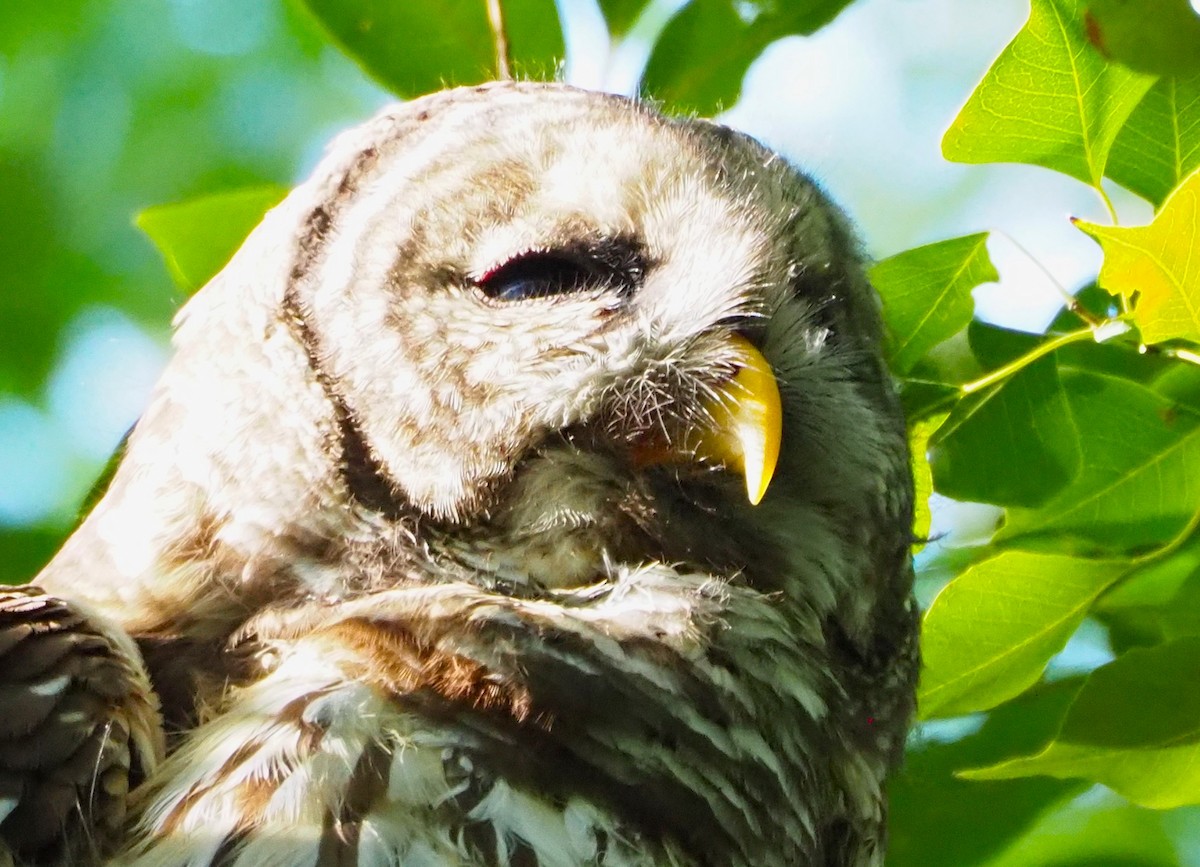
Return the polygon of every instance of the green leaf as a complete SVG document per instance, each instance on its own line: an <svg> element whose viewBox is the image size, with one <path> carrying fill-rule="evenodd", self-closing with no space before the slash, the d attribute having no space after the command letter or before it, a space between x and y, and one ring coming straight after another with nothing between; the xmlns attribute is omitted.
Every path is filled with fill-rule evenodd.
<svg viewBox="0 0 1200 867"><path fill-rule="evenodd" d="M370 75L399 96L412 97L449 86L478 83L496 78L495 46L484 0L441 0L436 6L404 0L302 0L334 40ZM504 12L511 59L519 77L551 78L564 52L561 29L554 0L504 0Z"/></svg>
<svg viewBox="0 0 1200 867"><path fill-rule="evenodd" d="M931 527L931 514L928 500L934 491L933 481L927 455L929 439L944 421L946 415L939 415L923 419L910 425L908 431L911 459L915 485L915 510L913 532L914 538L920 540L928 538Z"/></svg>
<svg viewBox="0 0 1200 867"><path fill-rule="evenodd" d="M1074 427L1079 431L1080 471L1070 483L1039 509L1010 508L998 538L1008 541L1063 533L1109 550L1127 550L1163 542L1181 530L1196 509L1195 480L1200 474L1200 413L1174 402L1135 382L1092 374L1060 371L1066 402Z"/></svg>
<svg viewBox="0 0 1200 867"><path fill-rule="evenodd" d="M202 286L226 264L252 229L260 222L264 214L286 195L287 189L276 185L262 185L213 194L178 203L155 206L142 211L136 218L136 225L150 237L161 253L173 278L181 288L192 292Z"/></svg>
<svg viewBox="0 0 1200 867"><path fill-rule="evenodd" d="M1105 171L1109 178L1157 205L1194 169L1200 166L1200 73L1185 78L1164 77L1154 85L1134 110L1114 142Z"/></svg>
<svg viewBox="0 0 1200 867"><path fill-rule="evenodd" d="M1110 792L1102 790L1056 805L1035 823L1032 828L999 856L987 862L986 867L1181 867L1177 845L1168 829L1169 817L1185 823L1194 822L1196 817L1159 813L1134 806ZM972 785L983 785L983 781L972 781Z"/></svg>
<svg viewBox="0 0 1200 867"><path fill-rule="evenodd" d="M1120 652L1135 646L1151 646L1190 635L1200 635L1200 537L1195 537L1171 555L1154 561L1130 574L1098 601L1093 613L1108 627L1113 648Z"/></svg>
<svg viewBox="0 0 1200 867"><path fill-rule="evenodd" d="M1200 366L1180 363L1175 359L1164 355L1158 357L1165 357L1170 363L1153 379L1151 386L1157 393L1200 412Z"/></svg>
<svg viewBox="0 0 1200 867"><path fill-rule="evenodd" d="M958 386L944 382L915 379L899 379L901 402L907 419L911 424L934 415L943 414L957 402L959 394Z"/></svg>
<svg viewBox="0 0 1200 867"><path fill-rule="evenodd" d="M0 586L26 583L32 580L63 542L65 532L62 528L40 527L0 527Z"/></svg>
<svg viewBox="0 0 1200 867"><path fill-rule="evenodd" d="M1098 187L1113 140L1155 78L1107 62L1086 38L1079 0L1033 0L1029 21L1000 55L943 137L943 152L947 159L968 163L1007 162L1028 163L1050 168Z"/></svg>
<svg viewBox="0 0 1200 867"><path fill-rule="evenodd" d="M611 36L619 38L625 35L638 18L647 5L648 0L599 0L599 5L606 22L608 30Z"/></svg>
<svg viewBox="0 0 1200 867"><path fill-rule="evenodd" d="M1104 55L1141 72L1169 75L1187 74L1200 70L1200 17L1187 0L1089 0L1086 20L1089 39Z"/></svg>
<svg viewBox="0 0 1200 867"><path fill-rule="evenodd" d="M1154 648L1132 650L1092 673L1070 709L1059 734L1041 753L962 773L966 779L1009 779L1041 774L1061 778L1082 778L1107 785L1138 805L1161 809L1200 803L1200 637L1188 637Z"/></svg>
<svg viewBox="0 0 1200 867"><path fill-rule="evenodd" d="M1101 599L1096 609L1101 612L1114 611L1143 607L1176 605L1188 588L1192 577L1200 574L1200 537L1194 537L1168 557L1158 558L1130 573L1121 583ZM1195 605L1190 613L1194 618L1200 618L1200 605ZM1200 581L1190 589L1191 593L1200 593Z"/></svg>
<svg viewBox="0 0 1200 867"><path fill-rule="evenodd" d="M667 25L654 48L643 76L642 89L652 98L664 101L676 109L709 115L731 106L738 97L746 70L771 42L788 35L812 33L833 19L851 0L836 0L691 0Z"/></svg>
<svg viewBox="0 0 1200 867"><path fill-rule="evenodd" d="M985 249L988 233L979 233L915 248L880 261L870 269L870 277L883 299L885 320L891 337L889 362L893 370L901 375L909 372L925 353L966 326L973 316L974 306L970 291L982 284L1000 279Z"/></svg>
<svg viewBox="0 0 1200 867"><path fill-rule="evenodd" d="M1200 240L1200 169L1196 169L1170 194L1149 225L1137 227L1104 226L1077 220L1076 225L1100 244L1105 254L1098 280L1100 285L1113 294L1136 300L1133 306L1133 317L1145 342L1151 344L1178 338L1200 342L1200 257L1196 253Z"/></svg>
<svg viewBox="0 0 1200 867"><path fill-rule="evenodd" d="M1050 658L1062 649L1099 594L1130 567L1126 560L1094 560L1018 551L1007 551L970 567L940 592L924 619L922 629L923 669L918 696L920 717L927 719L987 709L1019 694L1037 681Z"/></svg>
<svg viewBox="0 0 1200 867"><path fill-rule="evenodd" d="M1045 502L1075 477L1080 470L1079 431L1074 425L1053 357L1046 357L1032 364L991 390L961 400L929 445L935 491L955 499L1009 506L1035 506Z"/></svg>
<svg viewBox="0 0 1200 867"><path fill-rule="evenodd" d="M1010 845L1047 809L1086 788L1085 783L1036 778L988 782L969 782L956 778L954 771L996 761L1039 748L1058 730L1067 708L1083 682L1078 678L1041 685L991 713L980 731L950 743L930 743L922 740L923 728L919 725L903 764L889 781L889 824L888 867L962 867L979 863Z"/></svg>

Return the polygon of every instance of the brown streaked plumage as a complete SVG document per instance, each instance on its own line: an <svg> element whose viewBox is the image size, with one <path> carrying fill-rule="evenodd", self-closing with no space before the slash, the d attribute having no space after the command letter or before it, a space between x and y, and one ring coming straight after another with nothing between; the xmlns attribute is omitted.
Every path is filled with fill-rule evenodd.
<svg viewBox="0 0 1200 867"><path fill-rule="evenodd" d="M43 862L171 867L211 865L882 865L885 830L884 778L899 757L912 708L917 656L909 547L912 489L902 418L881 358L878 308L843 218L812 183L751 139L707 121L667 119L642 104L556 85L506 83L444 92L389 109L336 141L314 176L265 218L230 264L179 314L173 357L106 496L26 593L72 615L63 634L96 636L123 689L85 715L92 730L158 731L153 703L161 699L168 753L125 800L104 767L111 803L91 800L91 778L71 777L75 798L50 843L76 853ZM778 465L762 504L751 507L731 456L698 443L725 438L751 357L775 373L783 429ZM33 713L5 684L33 682L25 662L0 654L0 701ZM39 810L38 792L26 784L0 805ZM30 852L14 829L0 823L0 844ZM53 719L37 718L29 738L52 737ZM94 683L72 660L70 690ZM109 818L127 806L132 820L116 835ZM0 753L0 786L16 767Z"/></svg>
<svg viewBox="0 0 1200 867"><path fill-rule="evenodd" d="M116 844L125 816L128 790L151 774L164 753L157 704L129 639L86 609L27 587L0 591L0 767L0 862L12 857L31 863L84 863Z"/></svg>

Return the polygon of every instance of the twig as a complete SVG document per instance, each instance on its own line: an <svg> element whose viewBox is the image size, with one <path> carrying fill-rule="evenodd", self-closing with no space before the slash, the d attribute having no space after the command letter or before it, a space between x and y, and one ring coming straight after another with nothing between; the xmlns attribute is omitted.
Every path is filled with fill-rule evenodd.
<svg viewBox="0 0 1200 867"><path fill-rule="evenodd" d="M498 80L512 80L511 60L507 35L505 25L502 0L486 0L489 21L492 31L496 54L496 72Z"/></svg>
<svg viewBox="0 0 1200 867"><path fill-rule="evenodd" d="M1042 357L1066 345L1085 339L1094 337L1094 328L1087 327L1079 330L1060 335L1037 346L1017 359L973 381L964 384L959 387L960 394L968 395L994 384L1016 373Z"/></svg>
<svg viewBox="0 0 1200 867"><path fill-rule="evenodd" d="M1063 302L1066 309L1093 328L1100 326L1104 320L1095 316L1080 303L1077 298L1060 283L1042 262L1025 247L1012 235L1002 229L991 229L992 233L1005 239L1031 262L1036 268L1040 270L1057 292Z"/></svg>

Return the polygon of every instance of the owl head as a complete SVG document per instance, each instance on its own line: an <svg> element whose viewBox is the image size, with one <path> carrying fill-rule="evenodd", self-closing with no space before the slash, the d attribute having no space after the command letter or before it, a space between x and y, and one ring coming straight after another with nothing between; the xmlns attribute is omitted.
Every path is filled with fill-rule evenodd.
<svg viewBox="0 0 1200 867"><path fill-rule="evenodd" d="M635 101L552 84L500 83L442 93L392 107L337 139L313 176L267 216L227 267L179 315L173 358L108 495L109 514L140 515L141 521L96 518L88 533L106 540L126 581L150 581L165 555L237 576L241 587L280 586L283 572L312 592L345 592L345 558L330 551L348 540L375 540L354 568L382 575L393 547L447 546L480 558L484 570L521 572L536 585L585 581L611 559L700 562L771 584L802 573L815 604L865 618L873 593L846 602L860 575L891 574L906 555L912 496L903 426L880 354L878 308L844 218L810 180L751 138L709 121L668 118Z"/></svg>

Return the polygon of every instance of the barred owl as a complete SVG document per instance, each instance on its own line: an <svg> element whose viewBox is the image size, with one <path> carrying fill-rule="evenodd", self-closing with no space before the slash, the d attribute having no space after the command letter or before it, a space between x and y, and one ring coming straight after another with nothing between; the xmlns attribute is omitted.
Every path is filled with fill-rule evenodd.
<svg viewBox="0 0 1200 867"><path fill-rule="evenodd" d="M7 592L0 604L0 859L22 864L205 865L880 865L884 854L885 777L902 751L917 666L910 544L912 485L901 413L881 357L878 307L844 218L810 181L753 140L710 121L666 118L640 103L554 84L505 83L448 91L390 108L337 139L313 176L267 216L224 270L178 315L173 355L105 496L32 585Z"/></svg>

